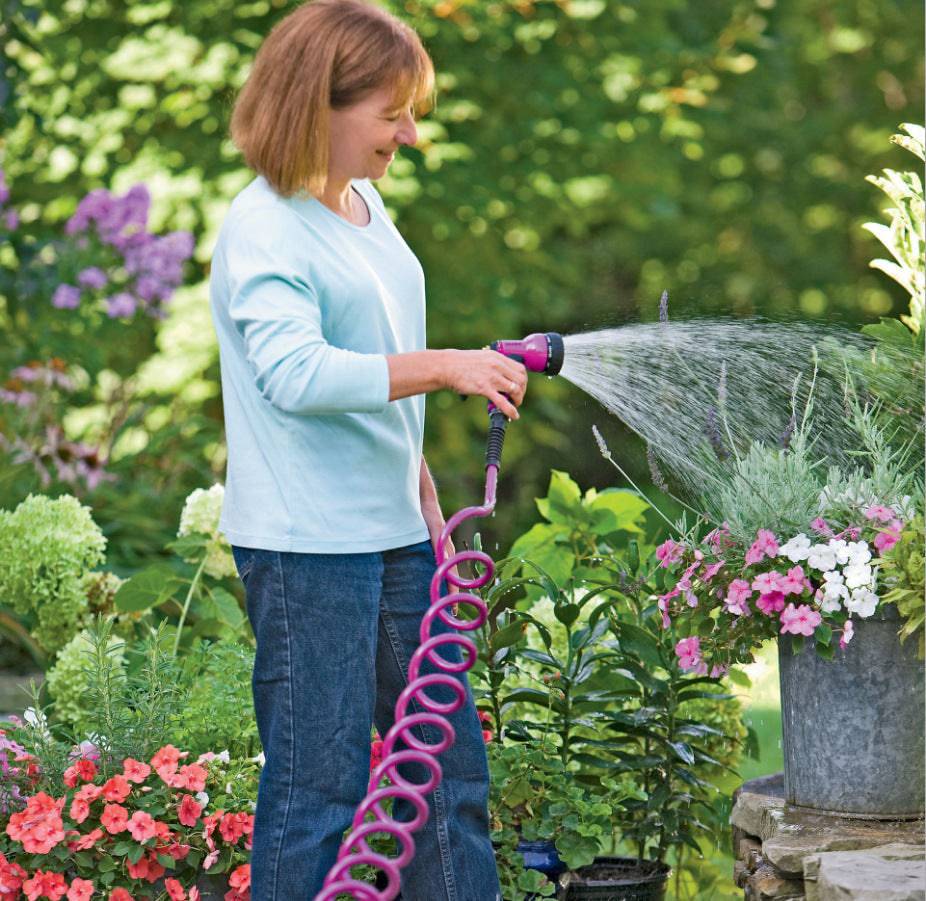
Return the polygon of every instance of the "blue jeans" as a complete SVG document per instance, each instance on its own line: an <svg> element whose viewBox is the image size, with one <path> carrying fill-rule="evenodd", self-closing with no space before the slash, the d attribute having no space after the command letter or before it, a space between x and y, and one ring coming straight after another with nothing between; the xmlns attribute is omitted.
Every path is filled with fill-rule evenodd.
<svg viewBox="0 0 926 901"><path fill-rule="evenodd" d="M436 563L429 540L417 544L375 553L311 554L233 547L236 566L246 588L247 608L257 645L252 685L257 723L266 761L260 776L251 861L252 898L256 901L311 901L320 890L369 780L371 723L384 737L393 724L395 700L407 684L408 664L419 642L419 623L429 604L429 587ZM448 717L456 732L456 742L438 757L443 771L442 783L428 797L429 819L413 836L417 854L402 872L402 901L501 901L500 889L488 825L488 769L484 740L465 672L457 676L466 685L467 703ZM409 764L398 771L418 784L427 779L426 768ZM456 695L444 685L427 689L434 701L447 702ZM400 820L410 820L415 812L408 803L396 800L393 815ZM419 738L433 744L442 736L428 725L414 728ZM461 660L459 647L445 644L439 652L448 659ZM431 634L454 630L437 620ZM424 712L415 701L409 711ZM421 672L437 671L429 662Z"/></svg>

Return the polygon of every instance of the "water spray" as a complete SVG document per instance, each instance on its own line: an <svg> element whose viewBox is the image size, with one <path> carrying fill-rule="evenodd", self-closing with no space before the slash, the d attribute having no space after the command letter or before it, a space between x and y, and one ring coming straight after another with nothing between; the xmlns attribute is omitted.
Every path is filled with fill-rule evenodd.
<svg viewBox="0 0 926 901"><path fill-rule="evenodd" d="M465 704L465 687L449 673L465 672L474 665L478 651L474 642L465 636L448 633L431 636L429 631L436 617L460 632L474 631L483 625L489 613L483 600L471 592L493 579L495 563L483 550L466 550L445 558L444 549L450 536L464 520L488 516L495 510L497 481L508 419L491 401L488 406L489 426L485 458L486 480L483 504L462 509L449 518L441 533L436 556L437 566L430 585L431 604L420 625L420 645L409 662L408 684L396 701L394 724L383 740L383 760L371 773L366 796L356 810L350 831L315 901L333 901L341 893L362 901L392 901L400 891L400 870L414 858L415 846L412 834L424 825L429 814L425 797L439 785L442 773L437 756L453 744L456 733L446 717ZM555 376L561 371L565 355L563 339L558 333L535 333L519 340L501 340L491 343L490 348L523 364L528 371ZM384 833L394 835L401 851L397 857L390 859L372 850L366 840L369 835ZM410 822L399 822L386 813L381 804L389 797L405 799L416 811ZM350 876L350 869L363 864L378 868L387 878L383 890ZM420 763L431 773L425 783L415 784L403 778L396 769L401 763ZM412 726L433 725L443 736L435 745L422 742L411 733ZM456 693L456 699L442 704L431 699L424 691L430 685L446 685ZM465 652L460 663L447 660L437 652L438 647L455 643ZM459 576L458 565L465 562L479 563L483 571L470 580ZM477 615L471 620L460 620L449 608L463 604L473 607ZM419 674L425 659L444 673ZM454 594L440 595L443 580L462 590ZM427 713L407 713L413 698ZM399 738L409 747L403 750L394 750ZM364 823L367 813L373 813L374 820ZM388 778L392 784L380 787L382 779Z"/></svg>

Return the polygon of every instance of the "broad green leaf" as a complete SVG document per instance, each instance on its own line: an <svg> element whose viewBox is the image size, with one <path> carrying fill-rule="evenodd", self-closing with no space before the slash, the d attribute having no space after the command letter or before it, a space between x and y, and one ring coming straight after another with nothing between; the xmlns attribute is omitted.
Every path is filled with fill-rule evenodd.
<svg viewBox="0 0 926 901"><path fill-rule="evenodd" d="M139 572L121 585L115 596L115 605L118 610L125 612L141 612L162 603L170 597L180 584L173 570L162 564L157 564Z"/></svg>

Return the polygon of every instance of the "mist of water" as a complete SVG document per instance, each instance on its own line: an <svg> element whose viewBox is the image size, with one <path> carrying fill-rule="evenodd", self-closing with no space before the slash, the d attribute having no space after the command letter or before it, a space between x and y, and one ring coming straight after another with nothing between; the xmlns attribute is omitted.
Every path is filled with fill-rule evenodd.
<svg viewBox="0 0 926 901"><path fill-rule="evenodd" d="M770 446L786 446L805 409L809 393L813 395L813 426L830 462L845 462L853 441L846 410L843 374L832 353L839 351L862 352L869 342L864 336L834 327L803 323L774 323L761 320L696 320L636 324L566 337L562 376L599 401L646 441L656 484L664 468L696 496L709 488L701 461L709 453L721 458L758 441ZM831 365L814 366L822 347Z"/></svg>

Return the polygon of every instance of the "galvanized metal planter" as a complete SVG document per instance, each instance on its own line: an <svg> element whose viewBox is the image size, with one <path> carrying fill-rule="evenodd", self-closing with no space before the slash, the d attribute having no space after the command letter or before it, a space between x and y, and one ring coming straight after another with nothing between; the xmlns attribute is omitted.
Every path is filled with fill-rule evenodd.
<svg viewBox="0 0 926 901"><path fill-rule="evenodd" d="M917 656L915 638L901 645L897 634L901 621L895 605L887 605L868 620L854 620L855 635L845 650L840 650L834 636L835 657L831 662L820 657L809 640L800 654L794 654L790 636L779 636L779 646L785 793L787 803L823 812L882 819L906 819L924 816L924 666Z"/></svg>

